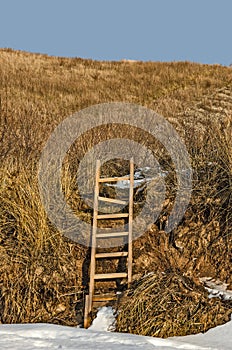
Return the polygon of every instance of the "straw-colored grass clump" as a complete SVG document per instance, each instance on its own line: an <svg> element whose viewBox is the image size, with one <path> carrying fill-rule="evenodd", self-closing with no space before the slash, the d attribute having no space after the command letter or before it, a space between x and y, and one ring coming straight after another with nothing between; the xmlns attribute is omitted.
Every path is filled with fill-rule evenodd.
<svg viewBox="0 0 232 350"><path fill-rule="evenodd" d="M182 336L195 333L204 332L210 328L228 321L232 308L215 299L209 299L207 293L202 286L196 284L193 280L178 273L171 272L163 273L151 273L140 279L135 281L122 300L117 319L117 330L121 332L128 332L142 335L160 337Z"/></svg>
<svg viewBox="0 0 232 350"><path fill-rule="evenodd" d="M33 168L30 173L21 165L18 172L9 171L10 165L1 172L0 205L1 216L0 221L0 251L1 255L0 272L0 322L5 323L36 322L49 322L70 325L77 324L75 307L81 296L81 261L84 257L85 249L73 244L64 238L51 224L47 218L39 196L36 179L33 175Z"/></svg>

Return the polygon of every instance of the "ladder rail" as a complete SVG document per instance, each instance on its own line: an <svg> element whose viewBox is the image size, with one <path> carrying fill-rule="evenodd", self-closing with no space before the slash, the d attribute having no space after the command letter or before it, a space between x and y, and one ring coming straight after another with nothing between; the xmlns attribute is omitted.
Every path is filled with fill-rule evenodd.
<svg viewBox="0 0 232 350"><path fill-rule="evenodd" d="M133 215L133 202L134 182L134 161L132 157L130 160L130 180L129 199L129 221L128 226L129 224L128 243L128 283L129 285L132 281L132 243L133 239L132 235Z"/></svg>
<svg viewBox="0 0 232 350"><path fill-rule="evenodd" d="M94 292L94 285L95 267L96 263L95 259L96 249L96 239L97 225L98 205L99 188L100 168L100 160L97 160L96 168L95 187L94 205L93 222L92 231L91 252L90 275L89 296L88 304L89 306L89 312L91 312L92 307L92 303Z"/></svg>

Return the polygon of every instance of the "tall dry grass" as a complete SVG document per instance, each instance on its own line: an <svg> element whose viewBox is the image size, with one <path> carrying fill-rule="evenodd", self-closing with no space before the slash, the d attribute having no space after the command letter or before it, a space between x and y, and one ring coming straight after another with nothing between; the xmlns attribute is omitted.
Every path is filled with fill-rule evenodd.
<svg viewBox="0 0 232 350"><path fill-rule="evenodd" d="M128 291L121 305L117 320L117 331L126 332L148 336L164 337L183 336L190 334L202 333L215 326L227 322L230 318L231 308L222 303L222 301L214 299L209 300L208 295L202 286L198 285L192 280L176 272L171 271L164 273L152 273L135 282Z"/></svg>
<svg viewBox="0 0 232 350"><path fill-rule="evenodd" d="M65 118L81 109L97 103L122 101L136 103L153 109L169 120L185 142L190 155L194 172L194 185L191 203L181 224L173 233L172 240L165 236L162 227L172 207L177 187L174 170L169 157L155 141L143 134L140 139L153 150L164 170L168 170L171 174L167 180L167 200L154 231L150 231L148 241L145 235L134 244L134 272L140 274L156 269L160 270L165 266L179 269L190 275L201 275L204 271L232 283L230 262L231 240L231 139L232 95L231 91L232 73L229 68L194 64L186 62L174 63L161 63L97 62L89 60L58 58L0 49L0 175L0 240L1 244L0 283L0 312L1 322L55 322L63 324L76 324L76 314L82 299L83 262L86 257L87 249L65 239L50 222L45 213L39 197L37 178L38 161L43 147L55 127ZM71 207L90 221L92 212L80 199L75 176L80 159L91 146L115 135L128 136L126 128L115 130L111 128L84 135L70 150L65 160L63 176L63 189ZM111 173L117 170L112 164L105 170ZM168 241L165 249L162 244L162 239ZM180 252L179 246L185 247Z"/></svg>
<svg viewBox="0 0 232 350"><path fill-rule="evenodd" d="M16 171L15 167L9 170L9 164L1 169L1 176L0 205L1 217L0 221L1 247L0 282L1 286L1 319L2 323L21 322L52 322L70 325L76 323L76 304L82 298L81 261L85 255L85 249L74 244L65 239L50 223L40 200L35 173L22 165Z"/></svg>

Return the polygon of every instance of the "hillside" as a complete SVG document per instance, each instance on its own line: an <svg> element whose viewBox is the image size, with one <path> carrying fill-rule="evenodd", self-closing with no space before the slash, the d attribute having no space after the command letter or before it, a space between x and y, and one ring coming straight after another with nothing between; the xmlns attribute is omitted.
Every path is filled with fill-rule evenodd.
<svg viewBox="0 0 232 350"><path fill-rule="evenodd" d="M65 118L86 107L106 102L130 102L150 108L165 117L173 126L185 143L191 158L193 173L193 190L190 204L180 225L169 236L163 231L163 224L171 210L175 194L176 181L169 178L167 196L161 217L144 235L134 242L134 255L133 266L134 280L150 272L182 274L199 284L199 277L212 277L228 284L228 288L232 289L232 235L232 144L232 68L216 65L204 65L185 62L162 63L158 62L100 62L75 58L62 58L3 49L0 52L0 157L1 161L0 204L0 319L2 323L35 322L48 322L69 325L77 325L77 314L81 314L83 292L87 273L82 264L89 261L88 249L73 242L62 236L47 218L39 196L37 178L38 162L42 149L53 130ZM75 172L70 165L76 155L78 163L86 147L77 143L67 157L71 179L64 178L65 193L74 211L81 213L90 222L92 213L81 201L72 180ZM168 158L160 156L165 168Z"/></svg>

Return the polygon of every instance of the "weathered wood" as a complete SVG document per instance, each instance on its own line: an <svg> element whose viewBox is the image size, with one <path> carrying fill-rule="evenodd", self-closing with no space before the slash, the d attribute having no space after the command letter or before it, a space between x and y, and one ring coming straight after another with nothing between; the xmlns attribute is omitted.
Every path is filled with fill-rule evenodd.
<svg viewBox="0 0 232 350"><path fill-rule="evenodd" d="M128 252L111 252L109 253L98 253L94 256L97 258L109 258L122 257L126 257L128 256Z"/></svg>
<svg viewBox="0 0 232 350"><path fill-rule="evenodd" d="M103 214L97 215L97 219L110 219L121 218L125 218L129 216L129 213L118 213L116 214Z"/></svg>
<svg viewBox="0 0 232 350"><path fill-rule="evenodd" d="M92 306L92 300L94 293L94 284L95 266L96 240L97 225L98 205L99 188L100 168L100 162L98 159L97 162L96 168L95 187L94 208L93 218L92 237L91 255L90 272L89 296L89 312L91 312Z"/></svg>
<svg viewBox="0 0 232 350"><path fill-rule="evenodd" d="M91 319L90 318L93 306L93 302L105 302L117 299L116 295L94 295L95 283L96 280L109 280L127 278L129 286L132 280L132 241L133 205L134 172L134 163L132 158L130 161L130 176L116 177L100 178L100 162L98 159L96 166L95 186L94 197L93 223L92 230L90 273L89 294L85 299L84 322L84 326L85 328L89 327ZM129 201L99 196L100 182L111 182L122 181L124 180L130 180L129 195ZM104 273L96 274L96 259L119 258L122 257L127 257L127 272ZM119 252L105 252L99 253L96 251L97 247L97 239L119 237L124 237L128 235L128 251ZM128 218L128 231L111 232L113 231L105 232L98 232L98 220L113 219L121 219L123 218ZM129 213L115 213L99 214L99 201L115 204L126 205L129 203Z"/></svg>
<svg viewBox="0 0 232 350"><path fill-rule="evenodd" d="M90 325L89 307L89 295L86 295L85 298L85 302L84 317L84 328L88 328Z"/></svg>
<svg viewBox="0 0 232 350"><path fill-rule="evenodd" d="M95 274L94 278L95 280L104 279L110 279L121 278L125 278L129 275L126 273L108 273L104 274Z"/></svg>
<svg viewBox="0 0 232 350"><path fill-rule="evenodd" d="M110 203L123 205L127 205L127 202L122 200L111 198L103 197L99 196L98 199L100 201L106 202Z"/></svg>
<svg viewBox="0 0 232 350"><path fill-rule="evenodd" d="M100 238L98 239L105 238L116 237L120 237L127 236L128 234L128 232L126 231L124 232L114 232L104 233L100 233L96 234L96 238Z"/></svg>
<svg viewBox="0 0 232 350"><path fill-rule="evenodd" d="M117 296L115 294L113 295L94 295L93 298L93 302L109 301L112 301L117 300Z"/></svg>
<svg viewBox="0 0 232 350"><path fill-rule="evenodd" d="M129 200L129 221L128 225L129 225L128 245L128 283L129 285L132 281L132 243L133 239L132 235L133 215L133 202L134 182L134 163L133 158L131 158L130 163L130 181Z"/></svg>
<svg viewBox="0 0 232 350"><path fill-rule="evenodd" d="M109 177L101 178L100 177L99 182L115 182L128 180L131 178L128 176L124 176L122 177Z"/></svg>

